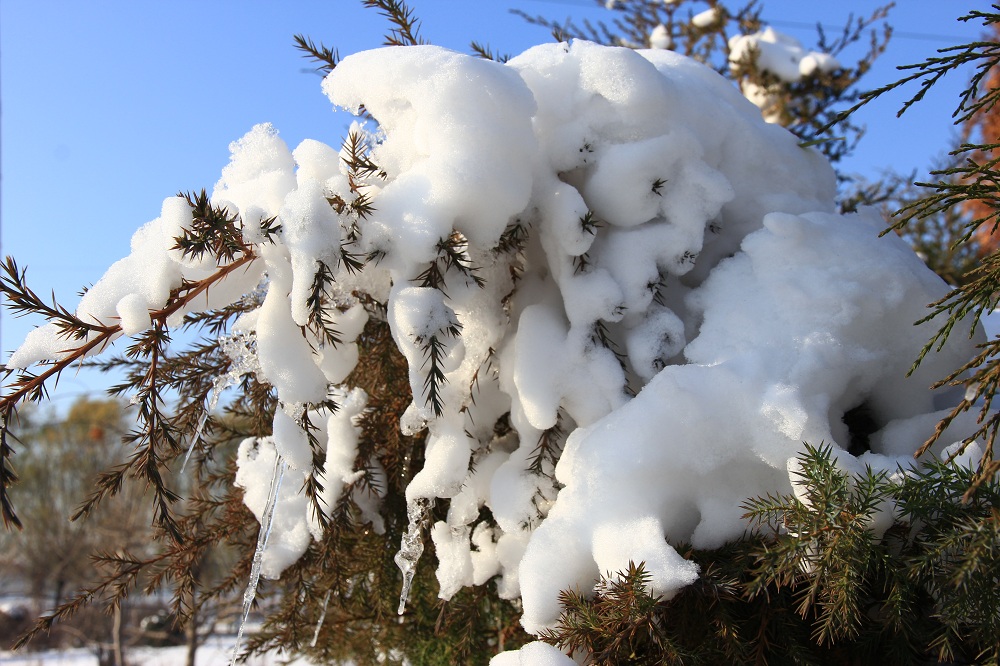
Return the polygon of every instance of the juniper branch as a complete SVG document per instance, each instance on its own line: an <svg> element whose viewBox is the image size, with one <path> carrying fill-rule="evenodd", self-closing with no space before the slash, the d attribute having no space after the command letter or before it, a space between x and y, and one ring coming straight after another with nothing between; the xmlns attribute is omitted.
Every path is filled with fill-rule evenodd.
<svg viewBox="0 0 1000 666"><path fill-rule="evenodd" d="M315 70L325 76L335 69L340 59L339 55L336 50L332 50L321 43L318 45L314 43L312 39L300 34L295 34L293 38L296 48L304 52L304 56L319 64Z"/></svg>
<svg viewBox="0 0 1000 666"><path fill-rule="evenodd" d="M419 21L415 16L413 10L408 7L406 3L401 0L362 0L365 7L377 9L381 15L389 20L394 26L386 36L384 44L388 46L405 46L418 45L426 43L419 35Z"/></svg>
<svg viewBox="0 0 1000 666"><path fill-rule="evenodd" d="M898 67L902 71L910 73L891 83L860 95L857 103L837 115L825 126L826 130L842 121L864 106L887 93L916 82L919 88L899 109L896 116L901 116L912 106L923 99L929 90L947 75L966 65L973 65L977 68L969 84L960 95L960 101L952 115L957 124L965 121L981 109L993 106L1000 97L1000 91L993 91L979 98L978 93L980 85L991 69L1000 63L1000 44L984 41L976 41L939 50L940 56L929 57L922 62ZM985 26L1000 21L1000 13L974 10L958 19L965 22L981 19ZM994 10L998 9L998 5L993 5Z"/></svg>
<svg viewBox="0 0 1000 666"><path fill-rule="evenodd" d="M83 329L77 339L86 339L83 343L65 350L62 358L49 362L44 371L36 375L20 371L14 381L7 386L9 392L0 398L0 413L6 417L0 423L0 440L2 447L4 467L11 451L6 441L11 418L16 412L17 406L26 401L38 401L45 395L46 383L53 378L57 379L64 370L94 353L103 351L122 334L121 324L86 323L57 306L46 307L24 283L25 271L19 271L11 258L3 265L8 279L0 280L0 289L6 298L13 294L15 299L30 310L54 317L68 326ZM149 312L154 327L165 327L168 319L235 271L249 264L256 259L256 254L245 245L243 255L204 279L194 282L186 282L172 292L165 307ZM9 470L0 474L0 495L5 525L18 525L19 521L9 498L8 489L13 475ZM147 477L152 480L159 475L151 474ZM166 519L170 513L162 513ZM164 500L170 494L163 494ZM8 378L12 371L7 370Z"/></svg>

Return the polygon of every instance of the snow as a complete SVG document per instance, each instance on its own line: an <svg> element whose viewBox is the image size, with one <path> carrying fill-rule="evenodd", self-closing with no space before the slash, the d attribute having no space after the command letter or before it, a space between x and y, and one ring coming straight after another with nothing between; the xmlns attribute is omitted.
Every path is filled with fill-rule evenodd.
<svg viewBox="0 0 1000 666"><path fill-rule="evenodd" d="M838 464L851 471L912 466L911 452L929 435L949 400L926 387L970 357L983 336L953 340L908 379L905 373L938 323L913 324L948 288L894 235L878 237L884 222L871 210L844 217L834 212L835 174L823 157L774 124L716 72L665 49L636 51L578 42L537 46L503 65L429 46L386 48L346 57L322 84L332 103L374 117L351 128L382 173L350 174L342 152L309 139L290 151L270 125L258 125L236 143L211 200L238 218L254 260L194 307L214 307L259 289L264 298L257 311L242 316L226 342L240 369L271 385L279 402L271 436L242 442L236 478L248 507L265 526L269 491L279 459L288 465L276 501L260 574L277 578L322 534L302 490L314 457L301 425L307 415L325 455L323 511L350 493L377 531L382 528L378 495L356 492L357 420L368 400L361 390L340 384L358 361L357 338L369 316L385 317L407 364L414 401L399 424L407 434L426 430L425 462L406 489L411 525L397 563L410 571L421 552L420 525L431 502L448 508L447 519L431 526L441 598L493 578L501 598L522 598L524 628L537 634L558 620L561 589L591 590L599 577L645 560L652 592L669 597L698 578L697 566L678 554L677 543L714 548L744 533L740 505L748 496L793 491L793 461L807 442L836 446ZM214 267L178 257L169 236L190 222L174 197L158 218L135 234L131 255L111 268L80 303L79 316L120 320L126 333L138 332L182 280L203 279ZM835 66L819 54L801 53L776 33L765 31L736 44L779 78ZM332 345L311 328L310 297L321 266L334 277L321 306L342 340ZM15 366L62 355L68 343L42 327L10 359ZM853 455L843 414L864 404L878 424L869 452ZM536 642L493 663L573 663L549 646ZM370 216L328 203L364 194L375 207ZM340 260L342 250L379 257L355 274ZM959 418L933 454L975 430ZM259 223L273 216L282 230L265 239ZM441 282L425 279L431 262L437 262ZM494 430L503 416L511 430Z"/></svg>
<svg viewBox="0 0 1000 666"><path fill-rule="evenodd" d="M117 303L116 308L123 334L130 336L140 333L151 326L151 318L146 304L138 294L132 293L125 296Z"/></svg>
<svg viewBox="0 0 1000 666"><path fill-rule="evenodd" d="M651 48L660 49L672 49L674 42L666 25L658 24L650 34L649 40Z"/></svg>
<svg viewBox="0 0 1000 666"><path fill-rule="evenodd" d="M981 316L981 320L984 327L987 339L991 340L996 338L1000 333L1000 310L993 310Z"/></svg>
<svg viewBox="0 0 1000 666"><path fill-rule="evenodd" d="M696 14L690 19L690 24L697 29L706 30L714 27L721 23L725 18L725 12L720 6L714 6Z"/></svg>
<svg viewBox="0 0 1000 666"><path fill-rule="evenodd" d="M524 646L518 651L507 651L491 659L490 666L576 666L577 662L563 654L556 648L540 641L535 641Z"/></svg>
<svg viewBox="0 0 1000 666"><path fill-rule="evenodd" d="M840 68L840 63L831 55L805 49L798 40L777 31L771 26L759 32L746 35L736 35L729 40L730 64L736 69L745 62L752 61L760 69L772 74L783 81L791 83L819 72L828 73Z"/></svg>
<svg viewBox="0 0 1000 666"><path fill-rule="evenodd" d="M7 666L98 666L99 662L97 653L84 647L63 650L49 650L33 652L22 651L14 652L0 650L0 662ZM187 646L164 647L166 648L138 647L127 648L126 653L127 662L144 666L180 666L186 663ZM199 646L195 656L195 664L199 666L211 666L227 663L230 659L234 643L234 636L214 635L209 637ZM245 663L249 666L311 666L313 662L303 657L294 657L278 652L270 652L265 654L250 656Z"/></svg>
<svg viewBox="0 0 1000 666"><path fill-rule="evenodd" d="M748 65L753 64L759 72L769 75L784 83L795 83L814 76L831 73L841 68L839 61L829 54L805 49L799 41L770 27L756 33L732 36L729 41L729 66L738 77ZM778 122L779 116L776 109L779 104L778 97L770 86L744 78L740 83L744 95L760 108L769 122Z"/></svg>
<svg viewBox="0 0 1000 666"><path fill-rule="evenodd" d="M305 551L309 543L310 535L307 517L308 508L306 498L298 492L305 477L295 474L296 470L285 469L283 464L275 449L274 439L270 437L258 439L248 438L241 443L237 457L238 467L235 484L244 490L244 502L261 524L261 532L255 557L255 566L259 571L259 575L273 579L278 578L283 570L296 561ZM261 565L256 565L258 558Z"/></svg>

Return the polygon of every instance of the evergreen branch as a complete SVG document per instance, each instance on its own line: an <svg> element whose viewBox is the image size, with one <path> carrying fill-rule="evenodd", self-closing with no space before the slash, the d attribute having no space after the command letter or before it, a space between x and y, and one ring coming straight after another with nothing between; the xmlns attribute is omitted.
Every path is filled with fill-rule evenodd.
<svg viewBox="0 0 1000 666"><path fill-rule="evenodd" d="M363 5L368 8L378 9L381 15L389 20L394 26L386 36L384 44L388 46L407 46L418 45L427 43L419 35L419 20L415 18L413 11L401 0L363 0Z"/></svg>
<svg viewBox="0 0 1000 666"><path fill-rule="evenodd" d="M340 257L342 265L350 274L354 275L359 274L365 268L366 262L364 255L350 252L347 248L348 244L346 243L341 245L341 253Z"/></svg>
<svg viewBox="0 0 1000 666"><path fill-rule="evenodd" d="M495 254L515 254L523 251L527 243L528 237L528 231L527 226L518 219L507 226L501 235L498 243L494 251Z"/></svg>
<svg viewBox="0 0 1000 666"><path fill-rule="evenodd" d="M603 320L598 320L593 324L590 338L592 343L608 350L612 353L622 369L623 373L627 373L627 358L615 341L611 337L606 324Z"/></svg>
<svg viewBox="0 0 1000 666"><path fill-rule="evenodd" d="M60 336L73 340L84 340L89 334L104 332L107 327L100 323L89 323L82 320L57 303L53 294L52 305L48 305L26 284L26 269L19 269L14 259L8 255L0 267L0 292L6 302L6 307L13 312L14 316L20 317L30 314L39 314L49 321L57 325Z"/></svg>
<svg viewBox="0 0 1000 666"><path fill-rule="evenodd" d="M436 417L440 417L443 413L443 400L441 394L441 387L448 381L442 366L443 360L446 354L444 342L436 335L430 335L423 346L424 360L421 369L427 368L424 383L425 403L431 406Z"/></svg>
<svg viewBox="0 0 1000 666"><path fill-rule="evenodd" d="M473 265L471 258L468 252L469 243L466 237L458 231L453 231L448 238L438 242L437 246L439 256L446 270L454 270L460 273L465 277L467 282L471 280L477 287L481 288L485 287L485 280L478 274L479 268Z"/></svg>
<svg viewBox="0 0 1000 666"><path fill-rule="evenodd" d="M977 210L987 211L964 224L965 232L952 241L954 247L969 241L974 233L983 226L990 225L995 230L1000 224L1000 216L996 209L1000 201L997 193L1000 188L1000 173L997 169L1000 158L995 158L980 162L976 160L978 156L994 152L1000 144L963 144L949 154L958 158L965 156L957 166L932 171L930 175L939 176L938 181L933 183L917 182L913 184L934 191L904 206L893 215L898 219L889 229L899 231L914 220L930 218L965 205L970 201L983 202Z"/></svg>
<svg viewBox="0 0 1000 666"><path fill-rule="evenodd" d="M443 367L444 360L448 352L444 338L456 338L461 335L462 325L458 322L453 320L429 336L416 338L416 342L421 345L424 359L420 369L425 372L424 384L425 404L430 404L436 417L443 415L443 399L441 392L443 386L448 380ZM436 261L431 263L436 266Z"/></svg>
<svg viewBox="0 0 1000 666"><path fill-rule="evenodd" d="M9 461L14 452L8 441L8 436L11 436L8 429L8 423L11 418L16 416L13 405L4 408L3 412L0 412L0 508L5 528L9 530L13 528L20 530L23 526L15 511L7 490L18 481L18 477Z"/></svg>
<svg viewBox="0 0 1000 666"><path fill-rule="evenodd" d="M375 175L383 180L388 176L383 169L370 160L371 144L362 132L352 129L344 141L341 152L347 153L341 157L348 168L351 176L352 191L356 191L357 184Z"/></svg>
<svg viewBox="0 0 1000 666"><path fill-rule="evenodd" d="M429 262L427 268L415 277L413 281L419 281L421 287L437 289L443 292L445 284L444 273L441 269L437 259Z"/></svg>
<svg viewBox="0 0 1000 666"><path fill-rule="evenodd" d="M326 199L339 215L352 215L356 218L365 219L376 211L370 194L363 189L372 178L387 179L387 173L370 159L371 146L370 141L362 131L353 128L344 140L341 151L341 160L347 169L348 185L354 197L349 202L337 193ZM361 270L364 262L356 255L349 252L346 247L356 242L360 234L357 219L353 219L345 228L345 242L342 246L342 259L349 270Z"/></svg>
<svg viewBox="0 0 1000 666"><path fill-rule="evenodd" d="M159 365L170 340L165 323L157 321L152 328L140 335L126 353L133 358L146 360L147 370L136 396L138 407L137 421L143 428L129 433L125 439L135 444L136 452L132 455L127 464L131 476L142 480L153 489L156 521L177 543L183 542L183 538L171 507L180 497L167 488L160 471L164 461L161 452L176 453L180 451L179 435L173 423L159 408L163 400L161 393ZM72 518L76 519L90 512L103 495L99 487L92 499L85 503Z"/></svg>
<svg viewBox="0 0 1000 666"><path fill-rule="evenodd" d="M317 437L318 428L311 420L309 416L309 408L305 408L298 420L299 427L305 434L310 447L311 457L311 471L305 482L305 493L310 505L311 514L325 532L330 526L331 521L326 512L333 507L324 507L322 496L324 487L320 480L320 475L324 474L326 458L326 446ZM336 413L337 405L330 401L320 406L331 413Z"/></svg>
<svg viewBox="0 0 1000 666"><path fill-rule="evenodd" d="M191 227L183 229L181 235L175 238L173 249L181 250L184 256L198 259L208 252L219 263L232 262L238 254L248 254L252 252L243 239L242 232L237 224L240 216L229 214L227 210L211 205L206 190L203 189L197 194L179 192L178 197L184 198L192 210L192 218ZM273 224L274 217L262 224L262 228L266 228Z"/></svg>
<svg viewBox="0 0 1000 666"><path fill-rule="evenodd" d="M460 232L454 231L447 239L440 240L437 245L438 257L429 262L426 269L416 276L413 281L419 281L421 286L440 290L447 295L445 288L445 275L450 270L460 273L468 286L470 282L480 288L485 287L485 280L478 274L479 268L473 264L468 252L468 241Z"/></svg>
<svg viewBox="0 0 1000 666"><path fill-rule="evenodd" d="M572 260L575 275L587 273L591 266L591 260L588 252L583 253L573 257Z"/></svg>
<svg viewBox="0 0 1000 666"><path fill-rule="evenodd" d="M493 51L488 44L481 44L475 40L470 43L470 48L474 54L485 59L502 63L505 63L510 60L511 56L507 54L498 53Z"/></svg>
<svg viewBox="0 0 1000 666"><path fill-rule="evenodd" d="M211 338L217 338L225 333L229 328L233 319L259 308L262 302L255 292L243 298L219 309L194 312L186 314L182 325L185 330L196 329L204 330Z"/></svg>
<svg viewBox="0 0 1000 666"><path fill-rule="evenodd" d="M592 211L588 210L586 214L579 219L580 224L583 231L592 235L596 235L598 229L604 226L604 222L599 219ZM662 186L663 181L657 180L652 187L652 192L659 194L658 188Z"/></svg>
<svg viewBox="0 0 1000 666"><path fill-rule="evenodd" d="M647 289L651 292L653 302L661 306L665 306L666 304L664 293L666 286L666 278L662 272L658 272L656 280L651 280L647 285Z"/></svg>
<svg viewBox="0 0 1000 666"><path fill-rule="evenodd" d="M335 283L334 274L323 261L317 261L317 267L306 303L309 312L308 319L312 332L316 335L322 345L329 346L335 348L342 343L339 331L335 329L329 308L330 303L327 295L329 288Z"/></svg>
<svg viewBox="0 0 1000 666"><path fill-rule="evenodd" d="M321 43L318 45L314 43L312 39L299 34L293 36L296 48L304 52L303 56L319 64L315 70L325 76L334 70L339 62L340 58L336 50L332 50Z"/></svg>
<svg viewBox="0 0 1000 666"><path fill-rule="evenodd" d="M949 73L967 65L974 65L976 69L969 84L960 95L960 101L952 115L956 124L964 122L980 110L994 106L1000 97L1000 91L994 90L982 96L977 95L980 85L990 71L1000 63L1000 45L993 42L976 41L939 50L940 56L929 57L922 62L898 67L902 71L910 73L891 83L860 95L858 102L848 109L836 115L833 120L824 126L824 131L842 121L864 106L885 94L914 82L918 83L918 90L901 107L896 116L901 116L912 106L923 99L927 92ZM1000 21L1000 13L974 11L958 19L964 22L980 19L987 25Z"/></svg>
<svg viewBox="0 0 1000 666"><path fill-rule="evenodd" d="M994 449L1000 423L1000 412L992 411L992 402L1000 386L1000 364L993 361L1000 355L1000 337L980 346L979 353L946 378L936 383L933 387L940 387L945 385L962 386L969 384L966 394L937 424L933 433L914 454L919 457L928 451L933 444L937 442L954 420L964 413L978 407L977 429L964 440L962 450L974 441L980 440L986 443L979 465L979 472L972 480L963 500L968 502L968 497L1000 467L996 460ZM965 373L971 373L966 380Z"/></svg>
<svg viewBox="0 0 1000 666"><path fill-rule="evenodd" d="M491 347L488 348L486 356L474 372L468 386L468 395L472 405L476 405L476 394L481 391L480 384L480 378L481 374L485 374L497 382L500 374L494 364L496 357L496 351ZM462 409L468 413L467 407Z"/></svg>
<svg viewBox="0 0 1000 666"><path fill-rule="evenodd" d="M565 441L566 433L562 425L562 412L558 411L555 425L543 431L539 436L538 441L529 458L528 471L541 476L551 476Z"/></svg>
<svg viewBox="0 0 1000 666"><path fill-rule="evenodd" d="M210 276L194 282L184 281L181 286L172 291L168 304L164 307L150 312L150 316L153 321L159 321L165 324L170 317L193 302L195 298L208 291L212 286L220 282L237 270L248 265L258 258L256 253L249 249L245 254L231 263L220 267ZM114 328L120 329L120 325Z"/></svg>
<svg viewBox="0 0 1000 666"><path fill-rule="evenodd" d="M78 346L65 350L63 358L49 362L45 371L35 375L25 372L19 373L15 381L7 385L9 392L0 398L0 414L8 416L0 424L0 441L4 455L0 456L4 466L9 455L9 445L5 443L10 428L9 417L14 414L18 405L25 401L37 401L44 397L46 382L61 375L64 370L93 353L102 351L122 333L121 325L85 324L91 338ZM197 282L186 282L173 291L165 307L150 312L154 332L165 328L168 319L214 285L239 268L252 262L257 256L249 252L233 262L220 268L213 274ZM173 535L175 531L168 507L175 497L163 487L156 467L156 456L147 451L147 456L134 459L134 464L144 470L143 475L157 490L157 505L163 524ZM7 482L12 478L9 469L7 473L0 473L0 494L5 524L18 524L18 519L9 499ZM174 442L167 420L157 423L150 422L150 434L166 442ZM23 285L24 273L17 271L13 260L8 260L5 266L17 285L21 285L20 293L30 298L33 293ZM151 349L148 330L146 345L137 347L131 356L135 359L142 355L144 349ZM42 312L59 312L57 308L47 309L43 307ZM64 311L59 317L76 319ZM97 502L87 502L85 513ZM159 400L158 394L153 396L154 402ZM102 497L108 493L94 493ZM11 284L4 281L5 288Z"/></svg>
<svg viewBox="0 0 1000 666"><path fill-rule="evenodd" d="M607 665L627 663L647 664L660 663L681 663L679 646L669 637L666 627L657 616L665 605L663 599L648 593L652 580L643 563L636 564L630 561L626 570L603 575L595 586L593 598L568 590L560 593L559 601L563 609L555 628L540 633L541 640L559 647L571 654L578 652L588 656L588 663Z"/></svg>

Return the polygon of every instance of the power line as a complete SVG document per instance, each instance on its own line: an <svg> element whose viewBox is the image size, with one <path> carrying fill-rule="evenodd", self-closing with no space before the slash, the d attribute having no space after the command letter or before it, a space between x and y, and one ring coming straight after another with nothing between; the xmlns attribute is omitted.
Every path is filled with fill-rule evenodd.
<svg viewBox="0 0 1000 666"><path fill-rule="evenodd" d="M897 38L930 41L939 41L953 44L965 41L968 37L953 35L949 35L903 31L897 31L893 30L892 38ZM824 31L829 32L839 30L842 28L813 23L796 21L778 20L772 20L762 17L761 19L762 23L778 26L806 28L812 28L821 27Z"/></svg>

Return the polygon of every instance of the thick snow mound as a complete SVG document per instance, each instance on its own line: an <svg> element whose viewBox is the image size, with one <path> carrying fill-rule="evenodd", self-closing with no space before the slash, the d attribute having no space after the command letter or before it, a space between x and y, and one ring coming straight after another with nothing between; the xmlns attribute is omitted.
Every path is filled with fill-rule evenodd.
<svg viewBox="0 0 1000 666"><path fill-rule="evenodd" d="M502 65L433 47L388 48L349 56L324 80L323 90L336 105L371 114L375 121L357 125L341 153L310 139L291 151L266 124L231 145L232 155L212 198L238 219L255 259L209 295L212 308L253 292L260 307L240 317L226 343L239 367L271 385L279 404L271 437L248 440L240 447L238 482L258 519L274 518L263 574L277 577L323 532L301 489L314 471L324 484L324 511L349 496L359 463L378 471L379 460L357 461L357 426L368 396L341 384L358 361L357 338L369 316L385 320L408 363L413 402L399 424L405 433L427 432L425 462L406 490L414 519L404 561L419 556L421 506L446 503L448 518L431 526L442 597L493 579L502 598L523 598L523 626L536 633L558 621L560 589L591 589L598 578L644 560L654 593L670 596L699 576L673 545L718 546L743 533L740 504L751 495L792 491L787 464L809 443L834 445L840 465L894 470L929 433L947 400L926 387L970 357L977 339L952 341L907 379L906 372L936 324L912 325L947 288L896 236L878 237L882 222L872 211L846 217L834 214L835 174L820 154L772 124L716 72L666 50L640 52L579 42L538 46ZM81 316L120 320L127 333L140 332L177 286L214 270L177 254L169 237L187 224L182 205L171 198L159 218L136 233L131 254L96 284L78 310ZM23 364L65 353L66 341L41 328L11 360ZM494 663L570 663L540 642ZM353 497L365 519L381 530L379 496ZM271 477L279 459L288 476L267 512ZM317 447L326 449L325 470L311 470ZM968 434L956 422L942 447ZM318 330L317 320L338 331L337 344ZM260 223L272 217L281 230L266 236ZM872 428L851 430L861 411ZM361 269L347 257L368 259Z"/></svg>

